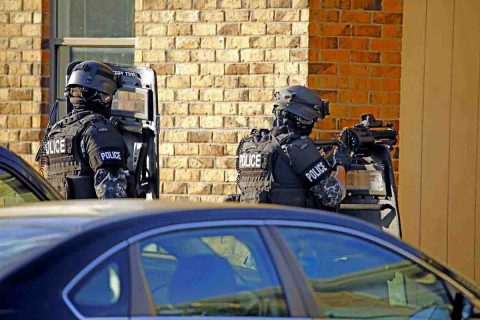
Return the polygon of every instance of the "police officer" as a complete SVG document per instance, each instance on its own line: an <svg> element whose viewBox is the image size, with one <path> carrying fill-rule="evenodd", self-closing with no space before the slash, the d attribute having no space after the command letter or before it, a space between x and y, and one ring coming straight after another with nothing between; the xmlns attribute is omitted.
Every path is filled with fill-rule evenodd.
<svg viewBox="0 0 480 320"><path fill-rule="evenodd" d="M339 148L335 151L333 168L320 154L309 136L316 121L324 118L328 113L328 101L321 99L311 90L303 86L293 86L275 91L274 116L272 130L253 130L251 135L241 141L237 153L238 185L241 191L240 201L247 202L261 202L313 208L336 209L345 195L345 173L349 166L349 158L347 152L343 148Z"/></svg>
<svg viewBox="0 0 480 320"><path fill-rule="evenodd" d="M50 131L43 145L43 155L46 159L47 178L57 189L65 194L68 199L89 198L127 198L127 172L126 167L127 149L123 138L109 120L112 100L118 84L119 80L111 68L103 63L95 61L84 61L75 66L69 78L65 90L65 95L73 106L73 111L55 124Z"/></svg>

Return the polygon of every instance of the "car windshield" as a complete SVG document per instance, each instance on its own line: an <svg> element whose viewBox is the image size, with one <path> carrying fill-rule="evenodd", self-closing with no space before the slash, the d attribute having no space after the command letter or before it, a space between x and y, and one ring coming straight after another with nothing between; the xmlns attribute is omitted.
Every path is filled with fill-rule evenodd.
<svg viewBox="0 0 480 320"><path fill-rule="evenodd" d="M0 219L0 276L10 268L23 262L39 254L45 250L57 244L77 230L79 226L91 220L91 218L81 217L46 217L42 218L4 218Z"/></svg>

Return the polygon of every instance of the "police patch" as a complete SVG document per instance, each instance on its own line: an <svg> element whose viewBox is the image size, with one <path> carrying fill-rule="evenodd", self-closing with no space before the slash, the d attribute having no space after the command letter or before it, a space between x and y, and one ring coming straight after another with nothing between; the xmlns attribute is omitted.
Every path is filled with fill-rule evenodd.
<svg viewBox="0 0 480 320"><path fill-rule="evenodd" d="M116 151L106 151L104 152L100 152L100 157L102 161L111 160L122 160L121 153L122 152Z"/></svg>
<svg viewBox="0 0 480 320"><path fill-rule="evenodd" d="M242 169L258 169L262 168L262 154L260 153L243 153L239 155L239 168Z"/></svg>
<svg viewBox="0 0 480 320"><path fill-rule="evenodd" d="M53 139L46 142L46 149L45 151L47 155L56 154L61 154L66 153L66 139Z"/></svg>
<svg viewBox="0 0 480 320"><path fill-rule="evenodd" d="M329 168L325 163L326 161L322 159L323 160L316 163L305 171L304 176L309 183L315 183L320 180L324 178L325 176L329 174L330 170Z"/></svg>

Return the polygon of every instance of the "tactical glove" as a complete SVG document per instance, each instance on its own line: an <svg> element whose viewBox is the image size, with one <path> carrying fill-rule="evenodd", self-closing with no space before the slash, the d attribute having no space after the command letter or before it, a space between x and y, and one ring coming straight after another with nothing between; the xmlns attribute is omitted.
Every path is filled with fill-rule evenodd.
<svg viewBox="0 0 480 320"><path fill-rule="evenodd" d="M349 170L351 166L350 158L349 153L346 148L343 145L338 147L335 151L333 155L333 159L334 163L333 167L336 168L336 166L340 165L344 167L346 169L344 170Z"/></svg>

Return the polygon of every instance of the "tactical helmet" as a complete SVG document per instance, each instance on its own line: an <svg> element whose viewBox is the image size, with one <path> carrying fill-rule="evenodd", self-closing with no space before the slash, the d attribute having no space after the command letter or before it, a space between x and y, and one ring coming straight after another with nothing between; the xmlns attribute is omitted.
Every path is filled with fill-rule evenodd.
<svg viewBox="0 0 480 320"><path fill-rule="evenodd" d="M306 87L297 85L275 90L274 97L276 105L285 105L285 111L301 118L307 121L315 121L319 118L322 119L329 114L329 102L317 96L317 94L312 90Z"/></svg>
<svg viewBox="0 0 480 320"><path fill-rule="evenodd" d="M117 78L113 70L105 64L97 61L84 61L75 66L68 80L66 87L69 88L73 86L77 86L95 90L112 97L117 88Z"/></svg>

